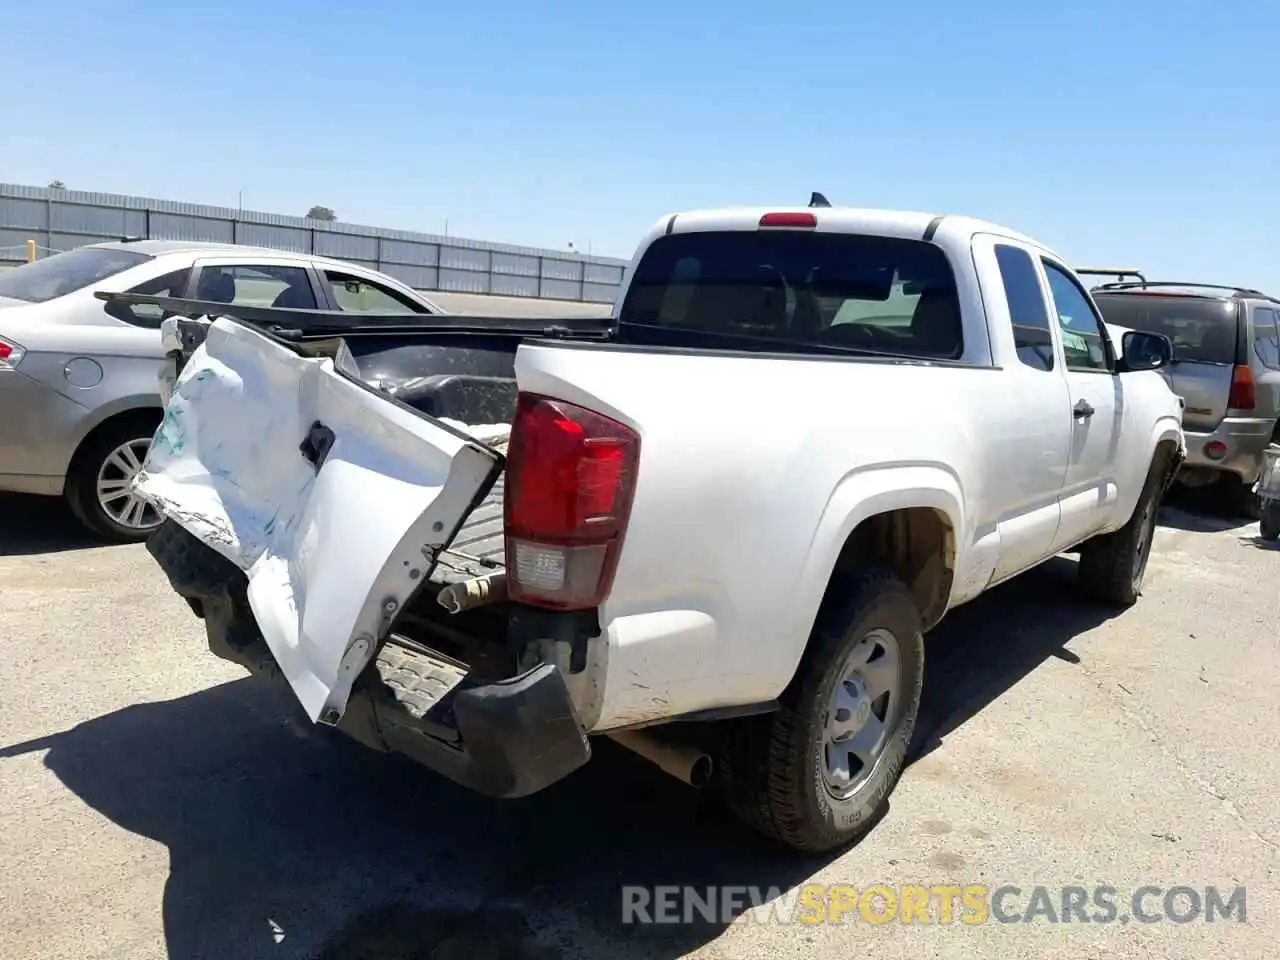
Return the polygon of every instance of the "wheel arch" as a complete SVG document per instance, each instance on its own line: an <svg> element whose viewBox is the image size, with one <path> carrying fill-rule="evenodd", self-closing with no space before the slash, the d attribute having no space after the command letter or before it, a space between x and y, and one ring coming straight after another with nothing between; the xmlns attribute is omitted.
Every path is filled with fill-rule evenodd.
<svg viewBox="0 0 1280 960"><path fill-rule="evenodd" d="M952 469L939 463L872 468L849 475L834 490L818 523L799 582L791 636L799 638L790 654L785 680L790 683L809 645L813 628L824 605L839 592L841 580L853 570L872 566L886 569L902 580L916 601L926 630L938 622L949 606L956 577L958 545L967 525L961 482Z"/></svg>
<svg viewBox="0 0 1280 960"><path fill-rule="evenodd" d="M82 421L80 434L64 471L64 492L68 478L81 460L85 451L93 441L105 431L123 423L135 422L140 425L149 424L152 432L158 427L163 417L163 408L154 396L119 398L94 410L93 415Z"/></svg>

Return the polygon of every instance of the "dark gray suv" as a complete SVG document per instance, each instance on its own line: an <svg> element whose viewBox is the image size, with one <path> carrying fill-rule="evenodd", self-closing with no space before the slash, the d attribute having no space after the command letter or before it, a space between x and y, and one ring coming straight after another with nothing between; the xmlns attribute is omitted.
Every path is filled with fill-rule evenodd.
<svg viewBox="0 0 1280 960"><path fill-rule="evenodd" d="M1257 519L1259 507L1251 489L1259 474L1267 444L1280 442L1280 301L1255 290L1225 286L1143 281L1104 283L1090 291L1106 322L1115 327L1165 334L1174 344L1174 362L1162 371L1184 403L1183 423L1188 456L1177 480L1186 486L1201 487L1217 483L1235 511Z"/></svg>

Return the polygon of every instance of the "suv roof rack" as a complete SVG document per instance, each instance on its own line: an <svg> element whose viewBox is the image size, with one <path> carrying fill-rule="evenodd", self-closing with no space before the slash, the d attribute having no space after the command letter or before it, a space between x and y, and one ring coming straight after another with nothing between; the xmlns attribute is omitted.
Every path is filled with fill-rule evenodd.
<svg viewBox="0 0 1280 960"><path fill-rule="evenodd" d="M1167 281L1148 281L1144 279L1140 281L1113 282L1099 285L1093 290L1120 292L1128 290L1148 290L1159 291L1152 288L1180 288L1188 290L1200 290L1210 292L1225 292L1234 297L1272 299L1269 295L1255 289L1235 286L1202 283Z"/></svg>
<svg viewBox="0 0 1280 960"><path fill-rule="evenodd" d="M1074 269L1077 275L1090 275L1116 277L1118 281L1123 281L1127 277L1135 277L1145 284L1146 278L1139 270L1132 268L1106 267L1079 267Z"/></svg>

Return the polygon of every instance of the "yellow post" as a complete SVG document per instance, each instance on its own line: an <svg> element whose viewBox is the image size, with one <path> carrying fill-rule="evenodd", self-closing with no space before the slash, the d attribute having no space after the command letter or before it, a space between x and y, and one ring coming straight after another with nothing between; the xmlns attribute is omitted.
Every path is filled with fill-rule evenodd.
<svg viewBox="0 0 1280 960"><path fill-rule="evenodd" d="M33 263L36 259L37 247L35 239L30 239L26 241L27 261Z"/></svg>

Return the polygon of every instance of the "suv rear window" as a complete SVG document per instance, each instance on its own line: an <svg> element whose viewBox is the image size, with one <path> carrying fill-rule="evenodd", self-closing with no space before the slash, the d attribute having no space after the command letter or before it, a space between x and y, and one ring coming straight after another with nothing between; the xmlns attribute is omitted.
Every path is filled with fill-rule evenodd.
<svg viewBox="0 0 1280 960"><path fill-rule="evenodd" d="M961 318L954 274L941 248L924 241L833 233L764 230L675 234L656 239L641 258L619 315L620 325L750 338L765 348L819 346L925 358L957 358L962 352Z"/></svg>
<svg viewBox="0 0 1280 960"><path fill-rule="evenodd" d="M1179 296L1163 297L1141 294L1114 294L1096 293L1094 300L1107 323L1140 331L1164 334L1173 342L1175 360L1230 364L1235 362L1237 347L1238 311L1234 301Z"/></svg>
<svg viewBox="0 0 1280 960"><path fill-rule="evenodd" d="M84 247L50 256L0 273L0 296L32 302L43 302L72 293L152 259L149 255L123 249Z"/></svg>

